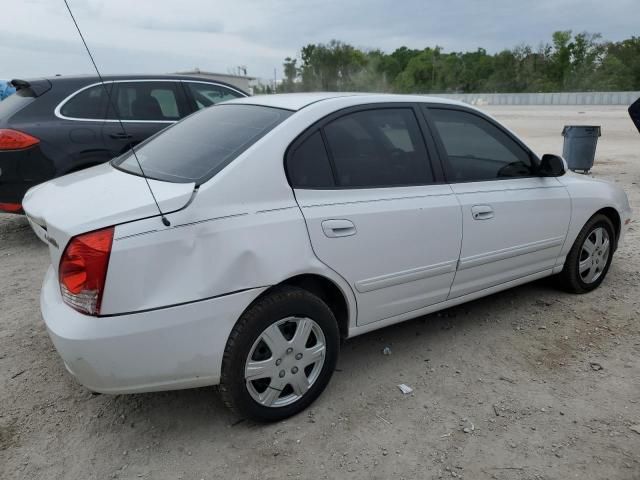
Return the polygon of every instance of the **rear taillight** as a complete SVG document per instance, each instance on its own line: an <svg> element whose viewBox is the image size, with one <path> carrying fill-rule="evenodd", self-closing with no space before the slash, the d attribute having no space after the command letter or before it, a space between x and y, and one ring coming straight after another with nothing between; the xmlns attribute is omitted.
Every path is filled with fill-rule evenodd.
<svg viewBox="0 0 640 480"><path fill-rule="evenodd" d="M99 315L113 239L114 227L104 229L80 235L72 238L67 245L61 259L59 269L59 280L62 297L67 304L80 312L95 316Z"/></svg>
<svg viewBox="0 0 640 480"><path fill-rule="evenodd" d="M22 205L18 203L4 203L0 202L0 211L2 211L12 213L21 213L23 212Z"/></svg>
<svg viewBox="0 0 640 480"><path fill-rule="evenodd" d="M10 129L0 129L0 150L18 150L28 148L39 143L39 139L23 132Z"/></svg>

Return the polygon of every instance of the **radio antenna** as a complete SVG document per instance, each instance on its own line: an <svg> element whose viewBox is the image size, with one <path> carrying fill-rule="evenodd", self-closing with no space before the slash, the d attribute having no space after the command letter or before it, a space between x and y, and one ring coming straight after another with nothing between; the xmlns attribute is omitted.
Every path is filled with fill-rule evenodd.
<svg viewBox="0 0 640 480"><path fill-rule="evenodd" d="M81 39L88 54L102 86L107 96L109 106L113 111L119 123L120 127L125 135L127 134L126 130L114 103L113 103L110 91L107 87L99 70L92 54L77 22L74 16L67 0L63 0L71 18ZM134 147L132 144L130 148L142 175L159 213L163 224L168 227L171 225L169 221L165 216L162 211L151 187L148 178L145 174Z"/></svg>

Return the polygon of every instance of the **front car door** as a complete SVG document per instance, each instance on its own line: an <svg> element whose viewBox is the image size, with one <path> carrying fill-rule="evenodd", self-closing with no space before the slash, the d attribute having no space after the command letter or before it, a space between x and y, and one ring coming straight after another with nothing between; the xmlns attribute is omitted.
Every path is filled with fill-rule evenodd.
<svg viewBox="0 0 640 480"><path fill-rule="evenodd" d="M537 176L538 161L533 153L511 134L492 120L476 111L454 106L432 105L424 109L436 138L446 177L461 204L463 220L463 242L458 268L449 298L454 298L519 279L551 271L555 265L566 236L571 214L570 199L565 187L555 178Z"/></svg>
<svg viewBox="0 0 640 480"><path fill-rule="evenodd" d="M358 326L414 311L446 299L453 279L461 242L461 216L459 204L450 186L442 183L442 172L431 165L428 146L422 133L419 112L414 106L405 104L360 107L339 112L320 122L296 140L287 154L287 174L306 221L313 249L319 259L346 279L355 293L358 307Z"/></svg>
<svg viewBox="0 0 640 480"><path fill-rule="evenodd" d="M118 155L170 125L190 113L180 81L158 80L130 80L113 82L111 98L112 103L103 131L104 141L114 157Z"/></svg>

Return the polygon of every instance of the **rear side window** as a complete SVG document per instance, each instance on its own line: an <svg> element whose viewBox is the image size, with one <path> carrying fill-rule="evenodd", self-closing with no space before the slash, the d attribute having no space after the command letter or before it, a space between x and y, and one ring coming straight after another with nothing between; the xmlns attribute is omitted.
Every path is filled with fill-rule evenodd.
<svg viewBox="0 0 640 480"><path fill-rule="evenodd" d="M335 168L339 187L367 188L426 184L434 182L425 145L415 114L411 108L389 108L361 111L346 115L335 120L324 127L326 137Z"/></svg>
<svg viewBox="0 0 640 480"><path fill-rule="evenodd" d="M106 87L102 85L97 85L81 91L75 95L70 99L61 107L60 112L65 117L80 119L92 119L101 120L105 118L106 110L108 99L105 88L111 88L111 85L107 84Z"/></svg>
<svg viewBox="0 0 640 480"><path fill-rule="evenodd" d="M294 112L286 110L252 105L218 105L200 111L172 126L135 149L139 160L146 176L160 180L181 183L195 182L199 185L212 177L239 155ZM113 165L123 170L137 175L141 174L135 158L130 152L114 160Z"/></svg>
<svg viewBox="0 0 640 480"><path fill-rule="evenodd" d="M204 83L188 82L184 82L184 84L187 88L196 105L196 109L201 109L230 99L242 97L240 93L219 85Z"/></svg>
<svg viewBox="0 0 640 480"><path fill-rule="evenodd" d="M142 121L177 121L180 117L177 88L178 82L119 82L114 84L114 92L112 99L117 109L117 117L110 112L109 118L119 118L123 120Z"/></svg>
<svg viewBox="0 0 640 480"><path fill-rule="evenodd" d="M430 108L429 111L446 151L447 157L445 168L448 180L454 182L482 181L509 178L525 177L534 175L534 168L530 154L513 139L503 131L485 119L472 113L456 110Z"/></svg>
<svg viewBox="0 0 640 480"><path fill-rule="evenodd" d="M287 171L291 185L295 188L330 188L335 186L329 159L326 150L320 131L317 131L305 140L294 150L289 155L287 159Z"/></svg>

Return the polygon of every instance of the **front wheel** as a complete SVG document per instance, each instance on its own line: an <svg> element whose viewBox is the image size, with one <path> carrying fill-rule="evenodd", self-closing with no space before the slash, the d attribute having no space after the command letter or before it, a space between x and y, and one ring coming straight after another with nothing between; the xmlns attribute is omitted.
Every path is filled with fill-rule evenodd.
<svg viewBox="0 0 640 480"><path fill-rule="evenodd" d="M563 288L573 293L585 293L593 290L599 286L606 276L612 260L615 241L613 224L606 216L599 214L593 216L585 225L578 235L566 259L564 267L559 276L560 283Z"/></svg>
<svg viewBox="0 0 640 480"><path fill-rule="evenodd" d="M244 313L232 331L224 352L220 390L226 405L246 417L259 421L277 421L299 413L314 401L322 392L330 380L335 367L339 346L339 334L336 320L331 310L321 299L307 291L293 287L281 287L259 300Z"/></svg>

